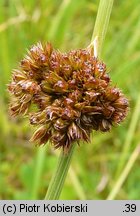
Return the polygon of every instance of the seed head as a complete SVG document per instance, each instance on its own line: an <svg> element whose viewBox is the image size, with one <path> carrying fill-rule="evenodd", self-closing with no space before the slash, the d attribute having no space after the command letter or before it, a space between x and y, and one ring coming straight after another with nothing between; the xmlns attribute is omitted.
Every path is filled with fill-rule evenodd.
<svg viewBox="0 0 140 216"><path fill-rule="evenodd" d="M61 147L67 152L74 141L78 142L81 140L90 141L90 135L93 130L105 132L110 130L112 126L118 124L123 121L127 114L128 110L128 101L123 94L118 88L112 86L110 78L106 70L106 65L97 58L93 56L89 49L80 49L71 51L67 53L62 53L59 51L54 49L50 43L43 46L40 42L30 49L27 56L21 61L19 70L13 70L12 80L8 87L14 98L14 102L12 102L10 107L11 113L14 116L21 114L28 114L30 124L38 126L38 128L32 136L31 141L36 142L41 145L46 143L49 139L52 142L55 148ZM29 107L36 104L36 111L31 111Z"/></svg>

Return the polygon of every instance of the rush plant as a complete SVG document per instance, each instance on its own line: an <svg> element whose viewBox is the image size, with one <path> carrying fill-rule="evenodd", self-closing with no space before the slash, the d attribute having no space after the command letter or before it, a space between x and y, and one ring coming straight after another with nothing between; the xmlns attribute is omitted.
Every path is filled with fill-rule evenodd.
<svg viewBox="0 0 140 216"><path fill-rule="evenodd" d="M82 141L90 142L90 135L93 130L105 132L109 131L113 125L120 124L126 117L128 110L128 101L120 90L115 86L113 86L105 64L100 59L100 55L108 24L113 3L113 0L101 0L100 2L91 44L87 48L83 49L73 50L66 53L63 53L53 48L53 46L49 43L43 45L39 42L38 44L32 46L23 60L21 60L19 69L13 71L12 80L8 87L9 91L14 96L10 106L10 111L13 116L20 115L24 115L28 116L31 125L38 126L30 141L36 142L39 145L46 144L49 140L55 148L62 148L62 152L59 160L57 169L51 182L45 199L58 199L62 189L64 182L70 163L74 148L78 144Z"/></svg>

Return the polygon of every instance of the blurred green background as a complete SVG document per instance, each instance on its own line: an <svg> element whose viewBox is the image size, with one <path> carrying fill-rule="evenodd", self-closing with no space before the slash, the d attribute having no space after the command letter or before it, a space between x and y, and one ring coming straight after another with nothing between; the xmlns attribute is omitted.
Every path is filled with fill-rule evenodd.
<svg viewBox="0 0 140 216"><path fill-rule="evenodd" d="M58 151L54 151L51 145L47 145L42 148L38 148L29 142L33 129L29 125L27 120L22 118L12 119L8 112L9 96L6 85L10 80L12 69L18 67L18 63L23 57L27 49L33 44L39 41L49 41L53 43L55 47L63 51L89 46L97 12L99 0L12 0L0 0L0 199L43 199L56 166ZM128 1L116 0L114 4L107 34L102 53L102 58L107 65L114 84L121 88L130 100L130 111L128 116L124 123L120 126L113 128L111 132L105 134L94 132L92 136L92 144L82 144L76 149L70 170L63 189L60 199L104 199L108 198L117 199L140 199L140 159L139 155L140 149L140 123L139 119L140 109L140 0L134 0Z"/></svg>

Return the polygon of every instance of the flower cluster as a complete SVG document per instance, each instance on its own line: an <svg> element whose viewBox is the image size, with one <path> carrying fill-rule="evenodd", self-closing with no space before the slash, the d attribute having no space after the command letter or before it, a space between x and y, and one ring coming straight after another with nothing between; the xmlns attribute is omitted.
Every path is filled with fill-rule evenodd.
<svg viewBox="0 0 140 216"><path fill-rule="evenodd" d="M14 95L14 99L10 107L11 112L13 116L20 114L28 114L31 124L39 126L33 135L30 141L35 141L40 144L44 144L49 140L52 142L55 148L62 147L66 152L74 141L79 142L79 140L90 141L90 134L92 130L99 130L103 132L109 131L113 125L118 124L125 118L128 111L128 101L119 89L111 86L110 78L106 70L106 65L97 58L93 56L89 49L80 49L71 51L67 53L62 53L59 51L54 49L50 43L43 46L40 42L36 45L32 46L27 55L21 62L19 70L13 70L12 80L8 87L9 91Z"/></svg>

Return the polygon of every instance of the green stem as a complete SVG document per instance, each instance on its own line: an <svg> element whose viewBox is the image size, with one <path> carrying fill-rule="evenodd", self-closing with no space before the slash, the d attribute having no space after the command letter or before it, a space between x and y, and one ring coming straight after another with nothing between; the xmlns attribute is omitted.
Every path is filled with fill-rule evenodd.
<svg viewBox="0 0 140 216"><path fill-rule="evenodd" d="M100 57L102 47L105 37L107 30L110 17L111 13L114 0L100 0L97 16L95 24L93 33L91 42L92 41L91 45L93 43L96 38L97 40L97 48L96 46L98 55Z"/></svg>
<svg viewBox="0 0 140 216"><path fill-rule="evenodd" d="M55 200L59 199L59 197L61 193L64 183L71 161L74 149L76 145L76 143L74 143L71 147L68 153L69 154L66 154L62 151L59 158L58 163L56 170L56 171L53 176L48 189L47 193L45 197L46 200Z"/></svg>
<svg viewBox="0 0 140 216"><path fill-rule="evenodd" d="M138 144L135 149L131 155L131 156L128 161L120 176L117 181L109 195L108 194L107 200L111 200L115 199L116 196L120 190L123 184L127 178L127 177L129 174L134 164L138 158L140 154L140 145Z"/></svg>
<svg viewBox="0 0 140 216"><path fill-rule="evenodd" d="M71 148L67 155L66 155L62 152L59 158L57 167L48 189L45 199L50 200L54 200L59 199L60 194L63 187L64 183L70 164L74 148L75 144L71 147ZM99 55L101 51L102 44L105 37L108 25L112 7L113 3L113 0L100 0L99 9L98 7L98 12L97 16L93 33L92 40L90 47L92 48L93 46L94 45L97 45L96 53ZM94 43L94 42L97 37L97 43L95 44ZM94 52L95 54L95 50L94 48Z"/></svg>
<svg viewBox="0 0 140 216"><path fill-rule="evenodd" d="M135 131L139 120L140 112L140 95L139 93L138 97L133 113L128 131L126 135L126 138L124 143L122 152L119 160L118 167L116 174L116 177L118 177L122 171L122 170L127 159L127 154L128 156L129 152L131 146L132 140L134 136Z"/></svg>

